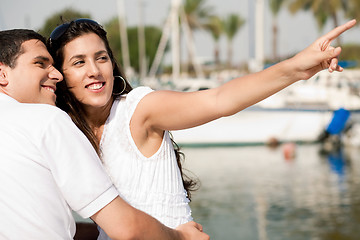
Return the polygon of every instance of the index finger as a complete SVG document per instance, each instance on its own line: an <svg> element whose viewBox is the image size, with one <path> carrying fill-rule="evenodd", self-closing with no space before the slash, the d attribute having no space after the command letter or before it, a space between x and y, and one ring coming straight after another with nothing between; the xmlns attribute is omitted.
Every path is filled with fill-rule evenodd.
<svg viewBox="0 0 360 240"><path fill-rule="evenodd" d="M344 24L337 27L326 34L321 38L325 38L329 42L336 38L344 32L351 28L356 24L356 20L354 19L353 19Z"/></svg>

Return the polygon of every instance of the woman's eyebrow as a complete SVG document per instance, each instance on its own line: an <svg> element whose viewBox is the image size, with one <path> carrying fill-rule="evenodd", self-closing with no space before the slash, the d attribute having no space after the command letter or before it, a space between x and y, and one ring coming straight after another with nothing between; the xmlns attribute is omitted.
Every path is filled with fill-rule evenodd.
<svg viewBox="0 0 360 240"><path fill-rule="evenodd" d="M105 50L101 50L97 52L96 51L95 56L96 56L100 55L106 53L104 54L108 54L109 53Z"/></svg>
<svg viewBox="0 0 360 240"><path fill-rule="evenodd" d="M75 55L70 58L69 61L71 61L73 59L81 58L85 58L85 55L83 54L78 54L80 55Z"/></svg>

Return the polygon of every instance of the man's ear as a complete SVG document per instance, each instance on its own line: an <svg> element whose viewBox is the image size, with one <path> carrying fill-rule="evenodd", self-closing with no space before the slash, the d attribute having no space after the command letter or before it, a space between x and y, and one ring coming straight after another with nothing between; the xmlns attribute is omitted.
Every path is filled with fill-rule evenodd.
<svg viewBox="0 0 360 240"><path fill-rule="evenodd" d="M3 87L7 86L9 82L7 77L7 73L6 69L9 68L1 62L0 63L0 86Z"/></svg>

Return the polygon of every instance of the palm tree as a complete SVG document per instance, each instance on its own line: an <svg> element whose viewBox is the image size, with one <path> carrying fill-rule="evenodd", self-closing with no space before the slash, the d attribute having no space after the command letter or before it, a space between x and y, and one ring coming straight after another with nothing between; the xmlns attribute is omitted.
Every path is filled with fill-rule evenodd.
<svg viewBox="0 0 360 240"><path fill-rule="evenodd" d="M277 21L278 15L282 7L286 0L269 0L270 8L271 11L273 16L272 26L273 36L272 49L273 47L273 59L276 61L278 61L278 56L277 47L278 43L277 39L278 31L278 25Z"/></svg>
<svg viewBox="0 0 360 240"><path fill-rule="evenodd" d="M349 0L349 7L347 12L347 16L351 18L359 19L360 17L360 0Z"/></svg>
<svg viewBox="0 0 360 240"><path fill-rule="evenodd" d="M245 21L240 15L236 14L229 14L223 21L223 26L224 32L227 38L228 43L227 54L227 64L229 68L231 67L232 63L233 45L233 39L236 34L240 28L244 25Z"/></svg>
<svg viewBox="0 0 360 240"><path fill-rule="evenodd" d="M320 33L322 33L325 25L328 19L328 15L323 11L320 10L320 11L314 13L314 16L317 23L318 28Z"/></svg>
<svg viewBox="0 0 360 240"><path fill-rule="evenodd" d="M300 10L311 10L314 15L320 28L321 29L326 23L328 18L332 18L334 27L338 26L339 24L338 16L338 12L342 10L346 11L348 8L348 0L292 0L292 1L289 7L290 11L294 13ZM340 46L340 38L337 38L337 42Z"/></svg>
<svg viewBox="0 0 360 240"><path fill-rule="evenodd" d="M189 34L188 38L191 43L195 42L194 41L193 34L192 32L196 30L203 29L204 29L208 20L212 14L212 7L207 5L207 4L206 0L185 0L182 10L185 18L185 20L190 30L188 33ZM194 58L193 54L191 52L188 47L188 54L190 58Z"/></svg>
<svg viewBox="0 0 360 240"><path fill-rule="evenodd" d="M122 53L123 49L119 40L120 36L119 25L118 17L114 17L107 22L104 26L107 32L109 43L113 51L115 57L121 65L123 64L122 57ZM161 36L161 30L157 27L148 25L144 27L144 33L147 40L144 47L145 53L144 55L147 56L147 60L151 65L154 60L157 48L157 44L159 43ZM127 34L129 41L129 57L133 67L135 71L140 72L141 64L139 56L139 45L138 26L132 27L127 27Z"/></svg>
<svg viewBox="0 0 360 240"><path fill-rule="evenodd" d="M213 9L211 6L207 6L206 4L206 0L185 0L184 6L184 10L186 15L187 21L189 25L190 29L194 30L203 28L206 23L208 19L212 14Z"/></svg>
<svg viewBox="0 0 360 240"><path fill-rule="evenodd" d="M219 39L223 32L223 26L221 20L218 16L211 16L208 23L205 26L205 27L211 34L213 38L215 43L214 50L214 58L216 66L219 67L220 61L220 57L219 59L220 54Z"/></svg>

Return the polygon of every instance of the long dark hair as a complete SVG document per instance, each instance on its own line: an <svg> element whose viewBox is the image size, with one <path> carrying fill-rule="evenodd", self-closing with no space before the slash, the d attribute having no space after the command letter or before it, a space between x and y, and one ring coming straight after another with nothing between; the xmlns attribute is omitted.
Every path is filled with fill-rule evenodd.
<svg viewBox="0 0 360 240"><path fill-rule="evenodd" d="M126 83L125 89L122 93L122 95L130 92L132 88L115 59L107 38L107 34L103 27L90 19L80 19L68 23L64 23L65 29L60 36L56 36L56 39L49 38L47 42L48 48L55 61L55 67L62 72L62 64L64 59L63 50L65 45L76 38L88 33L95 33L101 38L105 45L106 49L114 67L113 76L120 76L124 78ZM67 113L80 130L84 133L100 157L100 152L99 143L94 133L85 119L85 112L81 104L69 90L65 81L62 81L57 84L57 88L56 92L57 96L56 105ZM180 170L184 187L188 194L188 198L191 199L191 191L197 190L198 182L188 176L183 172L182 163L184 156L177 144L172 139L178 166ZM122 81L114 81L113 93L118 93L124 87ZM112 100L116 100L115 96ZM118 99L121 96L117 96Z"/></svg>

